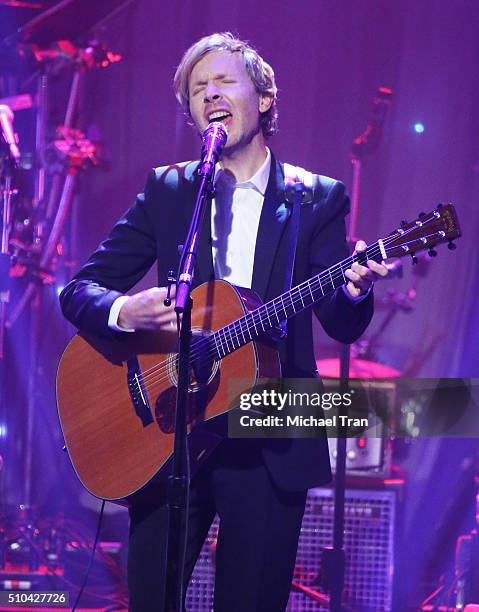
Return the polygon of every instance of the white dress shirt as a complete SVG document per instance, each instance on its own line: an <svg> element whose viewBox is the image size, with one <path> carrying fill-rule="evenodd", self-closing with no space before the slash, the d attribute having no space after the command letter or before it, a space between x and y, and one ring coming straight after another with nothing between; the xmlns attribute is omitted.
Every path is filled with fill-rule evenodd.
<svg viewBox="0 0 479 612"><path fill-rule="evenodd" d="M236 182L231 174L225 171L219 166L215 175L215 187L216 195L212 202L211 217L212 253L215 277L223 279L241 287L251 288L255 250L260 217L271 166L271 154L268 148L265 161L257 171L249 180L242 182Z"/></svg>

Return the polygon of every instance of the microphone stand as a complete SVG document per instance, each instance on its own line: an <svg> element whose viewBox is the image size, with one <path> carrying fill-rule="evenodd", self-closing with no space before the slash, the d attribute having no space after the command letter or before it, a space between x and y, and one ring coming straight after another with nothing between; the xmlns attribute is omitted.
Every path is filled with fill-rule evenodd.
<svg viewBox="0 0 479 612"><path fill-rule="evenodd" d="M346 480L347 426L343 426L340 419L338 430L334 503L333 547L323 551L326 568L325 572L330 589L330 611L339 612L343 610L342 602L345 574L344 527ZM379 87L373 102L373 111L371 120L365 131L353 141L352 150L352 159L353 171L351 195L351 209L349 229L347 239L350 249L357 241L355 236L359 209L359 196L362 170L364 158L376 150L379 145L382 134L382 128L387 110L392 96L392 90L385 87ZM342 344L340 358L340 393L348 392L351 353L349 344ZM341 416L348 416L347 406L341 405Z"/></svg>
<svg viewBox="0 0 479 612"><path fill-rule="evenodd" d="M9 282L10 262L9 242L11 227L11 202L13 191L12 187L13 169L13 161L9 158L3 160L3 169L4 179L1 191L2 203L2 222L1 239L0 262L0 362L4 357L4 353L6 313L7 304L9 299L10 280Z"/></svg>
<svg viewBox="0 0 479 612"><path fill-rule="evenodd" d="M177 279L177 288L175 302L179 331L178 372L172 472L168 479L167 492L168 520L165 597L165 612L181 612L184 598L184 565L187 541L187 517L189 498L189 487L190 481L187 433L187 413L188 391L190 377L191 314L193 303L190 293L196 259L200 233L208 200L213 194L214 164L212 164L209 173L204 173L202 177L188 234L181 253Z"/></svg>

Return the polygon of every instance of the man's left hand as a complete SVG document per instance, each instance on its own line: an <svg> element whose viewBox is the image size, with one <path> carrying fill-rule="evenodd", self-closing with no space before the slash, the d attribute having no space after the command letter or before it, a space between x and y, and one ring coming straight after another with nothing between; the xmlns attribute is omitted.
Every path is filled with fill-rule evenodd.
<svg viewBox="0 0 479 612"><path fill-rule="evenodd" d="M388 275L388 269L384 262L378 263L372 260L367 260L366 265L362 265L356 262L352 264L351 268L347 269L344 274L349 281L346 285L347 290L353 299L359 297L367 292L371 288L375 281L380 280ZM367 246L365 242L360 240L356 243L354 253L355 254L361 253L365 251Z"/></svg>

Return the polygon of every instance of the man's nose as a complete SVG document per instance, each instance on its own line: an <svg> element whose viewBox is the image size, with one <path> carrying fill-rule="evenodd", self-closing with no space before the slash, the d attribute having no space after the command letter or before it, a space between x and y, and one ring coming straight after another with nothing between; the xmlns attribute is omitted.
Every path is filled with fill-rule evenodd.
<svg viewBox="0 0 479 612"><path fill-rule="evenodd" d="M204 101L205 103L218 101L221 97L221 93L219 89L215 84L211 83L205 87L204 94Z"/></svg>

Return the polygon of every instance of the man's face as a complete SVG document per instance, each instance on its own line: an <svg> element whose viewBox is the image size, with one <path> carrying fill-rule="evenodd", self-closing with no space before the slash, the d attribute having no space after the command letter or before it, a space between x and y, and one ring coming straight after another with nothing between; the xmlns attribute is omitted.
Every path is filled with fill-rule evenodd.
<svg viewBox="0 0 479 612"><path fill-rule="evenodd" d="M266 111L271 105L271 98L267 96L259 96L248 74L241 54L224 51L215 51L207 54L194 66L189 79L190 114L199 131L203 131L211 121L218 120L224 123L228 130L228 138L225 150L237 150L248 144L255 138L262 138L260 123L260 113Z"/></svg>

